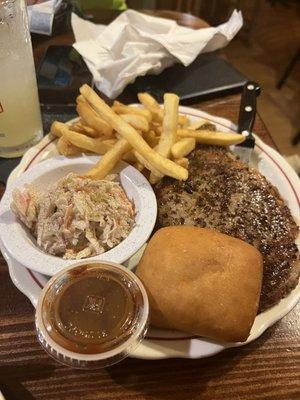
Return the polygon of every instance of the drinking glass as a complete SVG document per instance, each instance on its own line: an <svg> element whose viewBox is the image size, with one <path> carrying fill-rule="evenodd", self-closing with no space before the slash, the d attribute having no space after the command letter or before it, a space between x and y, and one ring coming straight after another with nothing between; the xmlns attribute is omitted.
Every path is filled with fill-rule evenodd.
<svg viewBox="0 0 300 400"><path fill-rule="evenodd" d="M31 40L29 31L26 7L24 0L0 0L0 157L16 157L22 155L27 149L40 140L43 134L41 117Z"/></svg>

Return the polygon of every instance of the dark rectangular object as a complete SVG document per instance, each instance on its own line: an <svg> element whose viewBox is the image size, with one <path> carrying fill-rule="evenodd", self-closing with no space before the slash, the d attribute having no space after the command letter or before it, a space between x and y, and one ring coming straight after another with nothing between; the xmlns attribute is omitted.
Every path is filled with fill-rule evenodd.
<svg viewBox="0 0 300 400"><path fill-rule="evenodd" d="M193 63L186 67L181 64L177 64L166 69L158 75L147 75L143 77L138 77L134 83L126 88L125 92L129 90L136 93L145 91L151 93L161 103L163 98L163 93L168 92L175 92L180 98L181 104L191 104L199 101L239 92L241 92L243 86L247 79L228 62L215 53L200 54Z"/></svg>
<svg viewBox="0 0 300 400"><path fill-rule="evenodd" d="M78 95L80 86L86 83L92 86L92 76L80 54L71 46L49 46L46 51L37 71L37 78L40 102L43 104L74 104Z"/></svg>

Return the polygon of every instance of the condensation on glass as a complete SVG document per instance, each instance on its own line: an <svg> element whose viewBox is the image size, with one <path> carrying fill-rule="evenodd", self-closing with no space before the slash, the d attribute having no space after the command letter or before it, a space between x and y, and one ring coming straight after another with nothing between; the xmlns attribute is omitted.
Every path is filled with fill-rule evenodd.
<svg viewBox="0 0 300 400"><path fill-rule="evenodd" d="M14 157L22 155L27 149L41 139L42 135L42 126L35 70L26 7L24 0L0 0L0 157Z"/></svg>

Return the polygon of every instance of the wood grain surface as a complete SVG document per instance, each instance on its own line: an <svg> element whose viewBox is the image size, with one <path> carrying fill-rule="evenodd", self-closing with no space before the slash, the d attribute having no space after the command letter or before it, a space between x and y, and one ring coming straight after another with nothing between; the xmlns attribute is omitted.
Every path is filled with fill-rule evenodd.
<svg viewBox="0 0 300 400"><path fill-rule="evenodd" d="M47 355L37 342L34 329L34 310L28 299L16 289L10 279L6 262L0 254L0 389L8 400L23 400L80 399L87 400L110 399L134 400L151 399L156 400L165 399L184 400L188 399L217 400L253 400L257 399L280 400L300 400L300 329L299 325L300 303L285 317L269 329L256 341L246 346L227 350L211 358L194 360L176 359L153 361L127 359L112 367L97 371L89 371L75 370L59 365ZM236 95L195 105L195 106L211 113L228 118L236 122L239 108L239 96ZM266 143L273 145L273 141L258 116L254 130ZM56 43L70 43L72 39L70 35L61 35L61 42L59 38L49 40ZM41 55L42 46L49 41L39 41L39 50Z"/></svg>

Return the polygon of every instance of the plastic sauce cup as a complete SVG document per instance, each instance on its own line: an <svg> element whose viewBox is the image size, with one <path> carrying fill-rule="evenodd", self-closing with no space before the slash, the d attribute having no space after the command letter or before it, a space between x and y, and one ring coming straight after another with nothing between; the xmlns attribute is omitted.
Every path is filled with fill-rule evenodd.
<svg viewBox="0 0 300 400"><path fill-rule="evenodd" d="M55 359L61 363L76 368L100 368L109 366L122 360L141 342L145 335L148 327L149 304L146 292L141 282L135 274L121 265L109 262L94 262L85 260L75 264L61 271L50 279L44 288L38 301L35 320L38 339L43 348Z"/></svg>

